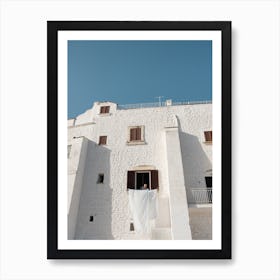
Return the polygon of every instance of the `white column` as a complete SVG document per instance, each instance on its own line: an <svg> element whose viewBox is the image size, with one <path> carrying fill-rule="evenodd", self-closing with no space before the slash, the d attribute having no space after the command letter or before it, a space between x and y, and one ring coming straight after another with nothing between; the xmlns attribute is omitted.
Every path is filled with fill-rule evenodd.
<svg viewBox="0 0 280 280"><path fill-rule="evenodd" d="M169 192L170 200L170 207L171 229L173 239L181 240L184 239L192 239L190 227L189 222L189 216L187 198L184 177L184 172L183 168L181 148L180 143L178 126L171 127L165 128L166 144L166 155L168 175Z"/></svg>

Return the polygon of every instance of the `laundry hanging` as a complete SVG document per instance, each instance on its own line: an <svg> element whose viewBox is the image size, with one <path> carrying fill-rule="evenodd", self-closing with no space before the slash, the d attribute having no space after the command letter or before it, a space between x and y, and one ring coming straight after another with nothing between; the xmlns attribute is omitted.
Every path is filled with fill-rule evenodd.
<svg viewBox="0 0 280 280"><path fill-rule="evenodd" d="M157 216L158 201L157 200L157 190L137 190L129 189L128 191L130 208L132 215L134 224L134 228L136 232L145 234L151 232L151 220L155 219Z"/></svg>

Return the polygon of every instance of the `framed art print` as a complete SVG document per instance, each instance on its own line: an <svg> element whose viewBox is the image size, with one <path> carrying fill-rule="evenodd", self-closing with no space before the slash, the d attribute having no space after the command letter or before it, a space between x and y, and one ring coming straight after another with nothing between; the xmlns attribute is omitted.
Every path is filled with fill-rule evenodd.
<svg viewBox="0 0 280 280"><path fill-rule="evenodd" d="M48 31L48 222L47 258L52 259L231 259L231 22L222 21L150 22L132 21L120 22L72 21L49 21L47 25Z"/></svg>

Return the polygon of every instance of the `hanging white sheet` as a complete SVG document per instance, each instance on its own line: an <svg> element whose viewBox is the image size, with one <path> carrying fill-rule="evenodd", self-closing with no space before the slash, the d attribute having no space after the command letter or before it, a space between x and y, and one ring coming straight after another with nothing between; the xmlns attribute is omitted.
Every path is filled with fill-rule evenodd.
<svg viewBox="0 0 280 280"><path fill-rule="evenodd" d="M157 216L158 203L157 200L157 190L136 190L128 189L129 198L129 202L130 208L132 215L134 224L134 228L136 232L145 234L151 232L151 220L155 219Z"/></svg>

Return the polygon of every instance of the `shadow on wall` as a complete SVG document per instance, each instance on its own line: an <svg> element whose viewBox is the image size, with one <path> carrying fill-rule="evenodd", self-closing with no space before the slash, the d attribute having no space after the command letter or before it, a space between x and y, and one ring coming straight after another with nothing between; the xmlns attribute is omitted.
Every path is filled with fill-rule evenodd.
<svg viewBox="0 0 280 280"><path fill-rule="evenodd" d="M203 149L202 145L197 136L192 135L184 132L182 132L180 122L178 118L179 132L179 136L180 140L184 173L185 184L186 188L188 203L195 203L191 190L191 188L206 188L205 177L207 175L206 171L212 168L212 164L207 155Z"/></svg>
<svg viewBox="0 0 280 280"><path fill-rule="evenodd" d="M93 141L89 141L88 146L86 164L83 181L83 185L80 202L77 225L76 230L75 239L98 240L104 240L113 239L111 226L112 222L112 190L110 187L110 150L104 146L99 145Z"/></svg>

